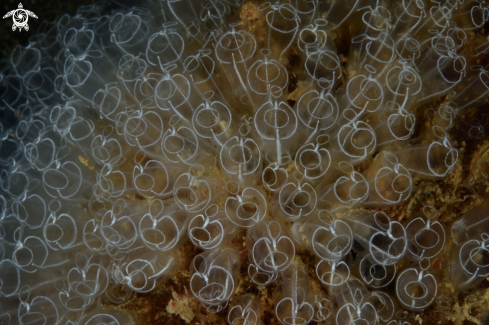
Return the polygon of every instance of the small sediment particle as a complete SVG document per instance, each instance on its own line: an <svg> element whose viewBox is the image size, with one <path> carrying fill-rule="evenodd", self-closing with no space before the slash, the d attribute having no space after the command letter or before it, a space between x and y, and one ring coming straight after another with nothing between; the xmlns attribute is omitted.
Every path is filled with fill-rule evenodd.
<svg viewBox="0 0 489 325"><path fill-rule="evenodd" d="M80 155L78 157L80 162L85 166L89 168L90 171L94 171L95 167L90 164L87 158L84 157Z"/></svg>
<svg viewBox="0 0 489 325"><path fill-rule="evenodd" d="M192 296L188 295L187 289L185 287L185 295L179 296L176 292L172 292L173 299L170 300L166 308L166 311L171 314L175 314L181 317L185 322L190 323L194 319L195 315L194 310L197 310L200 306L196 300Z"/></svg>

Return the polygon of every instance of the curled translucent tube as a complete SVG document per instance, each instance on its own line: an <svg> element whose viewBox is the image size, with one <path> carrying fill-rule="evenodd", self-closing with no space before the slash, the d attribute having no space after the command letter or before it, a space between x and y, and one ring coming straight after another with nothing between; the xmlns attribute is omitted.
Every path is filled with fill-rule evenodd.
<svg viewBox="0 0 489 325"><path fill-rule="evenodd" d="M263 169L261 180L263 184L268 191L273 192L279 191L288 181L288 173L285 169L280 167L278 163L272 163Z"/></svg>
<svg viewBox="0 0 489 325"><path fill-rule="evenodd" d="M235 181L243 185L253 185L257 183L260 177L262 170L262 157L260 149L255 141L251 138L237 137L237 136L228 140L222 147L220 154L220 163L221 169L227 179ZM240 133L243 128L250 128L246 125L243 125L240 129Z"/></svg>
<svg viewBox="0 0 489 325"><path fill-rule="evenodd" d="M157 252L144 248L134 250L131 254L127 254L121 263L113 265L112 278L118 283L124 284L134 291L144 293L152 291L157 285L161 285L179 268L180 264L179 254L175 251L167 252Z"/></svg>
<svg viewBox="0 0 489 325"><path fill-rule="evenodd" d="M406 140L410 139L414 132L415 131L416 119L415 115L408 112L405 107L408 96L406 96L404 103L401 105L393 101L388 101L384 104L386 108L383 114L389 115L375 127L375 133L379 140L378 143L377 148L389 145L394 145L400 141Z"/></svg>
<svg viewBox="0 0 489 325"><path fill-rule="evenodd" d="M339 171L344 175L340 176L332 185L321 187L321 183L316 187L318 192L318 206L327 209L332 212L339 209L343 209L347 207L352 207L361 203L367 200L369 192L369 183L363 175L354 170L353 166L347 162L343 161L338 164Z"/></svg>
<svg viewBox="0 0 489 325"><path fill-rule="evenodd" d="M138 238L137 226L135 221L142 213L127 205L126 199L119 199L112 204L110 208L104 208L97 211L97 218L88 220L85 225L83 231L83 240L87 248L92 251L98 253L114 253L122 251L126 251L131 248Z"/></svg>
<svg viewBox="0 0 489 325"><path fill-rule="evenodd" d="M481 66L476 65L469 68L473 71L479 72L478 75L467 80L468 85L461 91L457 93L451 101L456 105L458 109L462 110L470 106L487 97L487 95L489 92L489 71Z"/></svg>
<svg viewBox="0 0 489 325"><path fill-rule="evenodd" d="M370 65L366 65L368 75L361 74L355 76L349 80L346 88L346 92L340 102L340 106L344 105L349 109L342 115L345 115L350 109L359 114L366 112L374 112L379 109L384 101L384 97L385 95L384 90L381 84L374 76L378 71Z"/></svg>
<svg viewBox="0 0 489 325"><path fill-rule="evenodd" d="M394 20L392 28L394 32L393 31L393 35L399 35L407 29L411 28L415 29L419 23L423 22L423 18L427 16L424 2L418 1L410 1L408 2L404 1L398 4L394 8L393 13L396 19Z"/></svg>
<svg viewBox="0 0 489 325"><path fill-rule="evenodd" d="M88 257L82 253L78 253L75 257L75 266L68 271L67 278L67 284L68 288L79 296L86 298L96 298L105 292L109 281L109 276L105 267L103 258L101 259L96 256Z"/></svg>
<svg viewBox="0 0 489 325"><path fill-rule="evenodd" d="M396 52L399 57L403 60L405 60L411 63L419 58L421 54L421 46L417 39L410 37L407 35L399 39L396 43Z"/></svg>
<svg viewBox="0 0 489 325"><path fill-rule="evenodd" d="M330 138L326 135L319 135L316 139L316 143L309 143L303 146L296 152L295 159L295 164L298 171L304 175L304 180L313 184L317 184L329 169L332 159L330 153L325 147L325 145Z"/></svg>
<svg viewBox="0 0 489 325"><path fill-rule="evenodd" d="M83 311L93 303L93 297L87 297L81 296L75 291L71 288L59 277L55 283L56 290L59 292L58 297L61 304L68 310L74 312L78 312Z"/></svg>
<svg viewBox="0 0 489 325"><path fill-rule="evenodd" d="M375 307L369 299L370 295L369 291L361 284L358 279L353 278L348 281L337 288L335 288L335 299L339 307L336 316L336 320L337 324L347 324L351 325L359 323L373 325L378 322L378 315Z"/></svg>
<svg viewBox="0 0 489 325"><path fill-rule="evenodd" d="M134 213L127 203L124 199L119 199L114 204L111 210L108 210L103 216L100 223L100 233L106 244L106 245L118 250L128 250L136 241L138 236L137 225L134 219Z"/></svg>
<svg viewBox="0 0 489 325"><path fill-rule="evenodd" d="M251 262L248 268L248 274L252 282L257 285L262 286L268 286L268 285L273 283L278 279L279 273L278 271L268 272L262 270L252 263Z"/></svg>
<svg viewBox="0 0 489 325"><path fill-rule="evenodd" d="M418 174L424 177L444 177L452 171L458 159L458 150L452 147L452 146L445 131L440 126L433 126L433 133L438 140L432 142L428 145L416 145L406 149L395 152L399 160L399 163L406 167L410 172Z"/></svg>
<svg viewBox="0 0 489 325"><path fill-rule="evenodd" d="M152 111L143 112L142 110L132 112L119 114L116 119L117 128L116 129L119 134L123 135L128 145L137 147L149 153L155 150L156 146L161 138L163 133L163 121L159 115Z"/></svg>
<svg viewBox="0 0 489 325"><path fill-rule="evenodd" d="M312 319L314 315L314 308L311 303L311 295L312 291L310 287L309 276L303 264L298 265L294 264L281 273L281 280L275 289L274 294L274 299L276 303L275 312L278 319L283 325L287 325L308 324Z"/></svg>
<svg viewBox="0 0 489 325"><path fill-rule="evenodd" d="M43 198L36 194L31 194L23 197L18 200L12 200L11 205L12 212L17 219L22 222L25 227L29 229L38 229L42 226L46 219L47 213L46 204Z"/></svg>
<svg viewBox="0 0 489 325"><path fill-rule="evenodd" d="M192 116L192 126L196 133L201 137L210 140L215 146L220 147L225 143L233 136L237 133L235 122L233 120L233 114L226 104L214 98L213 101L214 92L210 90L203 94L204 103L200 104L195 110Z"/></svg>
<svg viewBox="0 0 489 325"><path fill-rule="evenodd" d="M369 187L370 189L369 198L364 204L379 206L386 205L394 205L406 200L409 198L413 188L413 180L407 168L400 164L395 154L385 151L380 153L364 174L370 181Z"/></svg>
<svg viewBox="0 0 489 325"><path fill-rule="evenodd" d="M182 37L178 32L176 26L178 26L176 22L172 22L170 23L163 23L162 30L150 36L147 42L146 54L146 58L149 63L154 66L165 66L174 63L181 58L184 48L184 41Z"/></svg>
<svg viewBox="0 0 489 325"><path fill-rule="evenodd" d="M191 272L190 287L193 294L203 305L208 311L215 313L221 311L227 306L229 299L233 293L238 280L240 265L240 259L238 254L231 248L216 249L207 251L195 257L191 264Z"/></svg>
<svg viewBox="0 0 489 325"><path fill-rule="evenodd" d="M185 72L189 75L192 81L201 91L203 93L208 90L213 90L218 92L219 97L223 97L222 92L222 88L225 86L221 84L217 85L217 81L215 79L216 64L212 56L212 51L209 49L199 49L197 53L193 55L189 55L184 61L183 65L184 65Z"/></svg>
<svg viewBox="0 0 489 325"><path fill-rule="evenodd" d="M117 76L121 81L120 81L129 94L132 94L138 103L142 104L144 99L141 95L143 94L142 89L137 86L144 82L145 78L143 77L146 71L148 63L142 57L142 55L135 56L130 54L126 54L120 58L118 65ZM101 113L105 112L110 113L115 112L121 103L122 93L119 89L119 87L108 88L107 86L104 91L99 89L100 94L94 96L93 107L98 107ZM110 88L111 92L107 92ZM155 106L154 102L151 106ZM140 106L148 106L147 104Z"/></svg>
<svg viewBox="0 0 489 325"><path fill-rule="evenodd" d="M46 268L59 263L60 256L53 253L49 254L48 246L37 236L23 236L22 232L22 228L17 228L13 235L16 242L11 258L15 265L21 270L28 273L34 273L39 269Z"/></svg>
<svg viewBox="0 0 489 325"><path fill-rule="evenodd" d="M260 322L262 312L260 304L258 299L254 295L250 294L243 294L232 302L228 316L228 322L232 325L258 325Z"/></svg>
<svg viewBox="0 0 489 325"><path fill-rule="evenodd" d="M291 4L271 4L270 2L266 2L257 9L267 11L266 16L266 21L269 27L268 33L266 41L266 46L271 49L276 49L273 53L273 57L281 57L292 44L299 30L299 24L300 18L298 17L296 9Z"/></svg>
<svg viewBox="0 0 489 325"><path fill-rule="evenodd" d="M250 187L245 188L241 191L238 183L231 181L226 183L226 188L231 195L226 199L225 206L225 212L230 221L240 227L244 227L249 228L261 222L266 215L267 211L267 203L266 194L260 188Z"/></svg>
<svg viewBox="0 0 489 325"><path fill-rule="evenodd" d="M169 161L176 164L182 163L189 166L204 160L208 160L208 155L204 152L208 150L199 140L198 136L192 128L183 121L185 120L176 114L169 119L170 128L165 131L162 137L161 146L161 150L165 158Z"/></svg>
<svg viewBox="0 0 489 325"><path fill-rule="evenodd" d="M174 185L173 194L175 200L180 207L188 212L202 212L209 204L223 195L223 186L215 178L206 176L204 173L204 167L200 164L195 164L190 167L188 172L179 176Z"/></svg>
<svg viewBox="0 0 489 325"><path fill-rule="evenodd" d="M471 210L459 220L454 223L451 229L451 233L455 243L458 245L460 245L470 239L476 238L480 238L484 233L489 233L489 220L488 216L489 212L489 204L484 203L479 206Z"/></svg>
<svg viewBox="0 0 489 325"><path fill-rule="evenodd" d="M334 90L340 81L342 73L341 70L341 63L336 53L327 49L327 47L316 43L312 43L306 47L307 58L305 62L305 68L310 77L317 81L327 81L331 85L331 89Z"/></svg>
<svg viewBox="0 0 489 325"><path fill-rule="evenodd" d="M341 260L329 262L322 260L316 265L316 273L322 285L327 288L336 288L341 286L347 282L350 278L351 273L350 269L351 267L351 263L350 258L347 256Z"/></svg>
<svg viewBox="0 0 489 325"><path fill-rule="evenodd" d="M432 258L439 254L444 248L446 239L444 227L439 221L435 221L438 216L438 212L431 206L425 206L423 209L424 217L419 217L413 220L406 226L406 230L408 241L407 257L414 261L418 261L424 258Z"/></svg>
<svg viewBox="0 0 489 325"><path fill-rule="evenodd" d="M380 289L388 285L395 279L396 273L396 267L394 264L390 265L382 265L375 263L373 263L368 255L361 258L357 268L361 279L368 287L376 289Z"/></svg>
<svg viewBox="0 0 489 325"><path fill-rule="evenodd" d="M466 67L467 63L465 57L457 54L453 51L449 51L444 55L438 55L432 59L436 61L434 65L430 60L427 60L418 66L419 70L424 72L421 76L424 85L429 85L423 88L420 100L418 101L423 102L440 97L456 87L462 80L466 73Z"/></svg>
<svg viewBox="0 0 489 325"><path fill-rule="evenodd" d="M272 212L275 218L279 219L279 220L291 222L296 221L311 214L315 209L317 202L317 195L315 189L308 183L303 180L303 175L298 172L294 173L295 182L291 182L284 185L279 192L274 194L274 200L275 202L272 208Z"/></svg>
<svg viewBox="0 0 489 325"><path fill-rule="evenodd" d="M318 132L330 129L334 126L338 118L339 112L339 107L335 97L332 93L332 83L328 80L324 78L320 78L318 82L320 89L320 91L313 89L306 92L300 97L296 107L298 117L303 124L311 130L309 137L305 142L308 143Z"/></svg>
<svg viewBox="0 0 489 325"><path fill-rule="evenodd" d="M55 301L49 297L39 295L31 298L31 290L29 286L24 286L20 289L19 296L20 302L18 312L19 324L24 325L29 324L35 321L46 324L58 324L58 322L62 317L61 310Z"/></svg>
<svg viewBox="0 0 489 325"><path fill-rule="evenodd" d="M396 306L394 302L392 297L387 293L382 291L372 291L370 296L368 297L368 301L373 305L376 310L379 323L384 323L391 324L391 320L392 320L396 317L395 312L396 314Z"/></svg>
<svg viewBox="0 0 489 325"><path fill-rule="evenodd" d="M313 44L317 44L322 47L327 41L327 35L325 26L327 25L327 21L319 18L314 20L314 24L311 24L302 29L301 30L297 38L297 45L301 51L305 51L307 47Z"/></svg>
<svg viewBox="0 0 489 325"><path fill-rule="evenodd" d="M407 60L400 60L399 65L396 65L389 69L385 76L388 93L386 95L386 101L393 101L399 103L406 101L408 96L410 100L421 92L423 85L421 78L416 70L411 65Z"/></svg>
<svg viewBox="0 0 489 325"><path fill-rule="evenodd" d="M69 199L74 199L75 195L87 194L86 191L89 191L92 185L91 180L91 175L86 175L75 162L69 160L62 162L57 160L53 167L45 170L42 177L44 188L49 195L54 198Z"/></svg>
<svg viewBox="0 0 489 325"><path fill-rule="evenodd" d="M114 166L121 162L125 160L122 154L122 146L119 140L110 136L115 132L113 126L107 126L100 135L95 136L92 141L91 146L91 150L92 156L96 162L102 165L109 164Z"/></svg>
<svg viewBox="0 0 489 325"><path fill-rule="evenodd" d="M210 206L205 210L204 214L200 214L192 218L188 226L188 231L189 237L193 244L202 249L213 249L228 242L236 236L237 232L237 227L226 215L224 211L220 210L216 204Z"/></svg>
<svg viewBox="0 0 489 325"><path fill-rule="evenodd" d="M122 111L122 107L125 103L122 97L122 93L120 89L116 85L112 84L107 84L104 89L99 89L95 94L92 100L92 107L97 110L98 110L101 117L109 120L114 121L117 115Z"/></svg>
<svg viewBox="0 0 489 325"><path fill-rule="evenodd" d="M314 301L312 304L314 308L314 313L313 320L318 323L322 323L329 324L333 319L333 307L331 303L320 290L314 290Z"/></svg>
<svg viewBox="0 0 489 325"><path fill-rule="evenodd" d="M383 71L396 57L395 42L389 34L385 32L377 33L377 30L374 35L363 34L353 38L352 41L354 47L362 47L360 51L360 56L353 62L352 69L355 70L359 69L361 72L367 64L375 68L379 71ZM382 19L386 18L379 15L375 18L380 22L375 24L383 25Z"/></svg>
<svg viewBox="0 0 489 325"><path fill-rule="evenodd" d="M342 121L338 122L339 130L335 137L330 140L330 152L334 160L333 164L342 161L350 162L353 164L363 161L373 153L377 146L378 139L372 126L368 123L360 120L360 115L356 113L354 109L348 108L343 111Z"/></svg>
<svg viewBox="0 0 489 325"><path fill-rule="evenodd" d="M419 262L419 267L415 268L408 268L399 275L396 282L396 292L399 302L407 309L414 311L425 309L433 303L437 292L437 282L434 276L428 273L427 271L430 265L430 261L428 259L424 259Z"/></svg>
<svg viewBox="0 0 489 325"><path fill-rule="evenodd" d="M276 94L281 94L287 85L289 77L285 66L275 59L270 59L271 50L267 48L262 48L260 51L262 59L256 61L250 66L247 74L248 86L252 92L252 96L255 104L260 104L268 97L265 95Z"/></svg>
<svg viewBox="0 0 489 325"><path fill-rule="evenodd" d="M135 323L134 319L129 315L121 310L111 306L102 306L96 308L83 316L83 317L80 321L81 324L90 325L134 325Z"/></svg>
<svg viewBox="0 0 489 325"><path fill-rule="evenodd" d="M279 272L285 270L293 261L295 254L295 247L292 241L287 235L285 226L276 221L267 219L263 221L252 228L248 233L246 239L247 247L251 248L251 252L250 256L255 266L262 271L269 273Z"/></svg>
<svg viewBox="0 0 489 325"><path fill-rule="evenodd" d="M297 131L298 124L297 117L295 113L288 104L282 101L273 100L265 102L256 112L254 118L254 125L257 133L262 139L262 149L271 146L276 148L275 152L272 152L270 156L266 156L267 161L276 162L280 165L284 164L287 156L294 145L292 141Z"/></svg>
<svg viewBox="0 0 489 325"><path fill-rule="evenodd" d="M137 153L135 159L136 164L133 170L133 180L134 186L138 193L144 197L150 199L157 197L160 198L166 198L172 194L173 186L178 175L184 171L180 168L171 164L164 164L160 161L146 158L143 152L139 158Z"/></svg>
<svg viewBox="0 0 489 325"><path fill-rule="evenodd" d="M110 41L113 43L124 53L136 54L144 48L143 40L148 40L150 32L148 24L150 9L133 7L128 13L118 13L112 16L109 26L110 32Z"/></svg>
<svg viewBox="0 0 489 325"><path fill-rule="evenodd" d="M483 279L489 274L489 267L488 250L489 236L487 233L483 233L480 237L476 237L464 243L461 247L456 250L453 258L454 262L450 271L452 281L457 289L465 289Z"/></svg>
<svg viewBox="0 0 489 325"><path fill-rule="evenodd" d="M256 50L256 41L253 35L243 29L238 29L240 24L234 23L230 25L231 29L222 35L216 44L215 49L216 58L218 63L224 66L224 68L228 73L230 82L234 85L239 85L238 87L234 87L233 92L241 102L251 104L252 102L251 95L245 82L248 69L251 64L249 61L253 56Z"/></svg>
<svg viewBox="0 0 489 325"><path fill-rule="evenodd" d="M111 279L105 293L106 297L113 303L118 305L123 303L127 301L131 298L133 291L123 283L119 283L117 282L113 279Z"/></svg>
<svg viewBox="0 0 489 325"><path fill-rule="evenodd" d="M157 105L161 110L166 111L170 110L184 119L188 121L192 120L193 113L196 108L196 98L192 98L191 93L191 85L187 78L183 74L175 73L170 76L170 72L177 67L174 65L170 65L164 68L165 70L163 76L155 75L154 77L157 81L154 93L154 99Z"/></svg>
<svg viewBox="0 0 489 325"><path fill-rule="evenodd" d="M116 168L109 163L106 163L102 168L99 173L97 173L93 188L93 193L97 200L102 201L109 201L111 202L116 200L123 195L126 191L132 185L130 181L132 176L130 172L126 171Z"/></svg>
<svg viewBox="0 0 489 325"><path fill-rule="evenodd" d="M333 262L339 261L350 251L353 244L353 235L349 225L340 219L335 219L333 215L327 210L321 210L316 214L314 214L306 220L303 224L299 223L294 224L292 230L295 240L300 244L304 244L303 241L307 240L306 246L319 258L324 261Z"/></svg>
<svg viewBox="0 0 489 325"><path fill-rule="evenodd" d="M402 259L406 252L408 243L406 231L403 225L396 221L392 221L389 216L382 212L367 212L353 212L348 215L346 221L350 224L355 240L369 253L373 263L384 265L391 265L396 263Z"/></svg>
<svg viewBox="0 0 489 325"><path fill-rule="evenodd" d="M152 250L161 251L169 251L177 248L184 244L187 239L187 229L189 221L189 216L187 212L180 209L173 201L167 201L153 200L148 208L148 212L140 219L138 227L139 231L139 235L145 245Z"/></svg>

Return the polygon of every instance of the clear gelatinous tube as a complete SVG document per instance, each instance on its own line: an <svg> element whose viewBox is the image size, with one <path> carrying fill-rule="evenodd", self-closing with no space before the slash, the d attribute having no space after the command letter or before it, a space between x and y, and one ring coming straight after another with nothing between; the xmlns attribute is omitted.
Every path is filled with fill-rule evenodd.
<svg viewBox="0 0 489 325"><path fill-rule="evenodd" d="M393 221L383 212L358 211L352 212L345 219L350 225L355 239L370 255L372 262L385 266L395 264L403 258L406 252L408 243L406 231L403 225L397 221Z"/></svg>
<svg viewBox="0 0 489 325"><path fill-rule="evenodd" d="M416 145L409 148L394 152L397 156L400 163L412 172L423 176L424 177L443 177L452 171L458 159L458 150L453 147L449 140L445 130L438 126L433 126L433 132L438 140L432 142L428 145Z"/></svg>
<svg viewBox="0 0 489 325"><path fill-rule="evenodd" d="M190 287L193 294L203 305L209 312L215 313L221 311L227 306L229 299L233 293L237 284L240 266L240 260L238 254L231 248L216 249L207 251L195 257L191 264L191 272Z"/></svg>
<svg viewBox="0 0 489 325"><path fill-rule="evenodd" d="M420 261L418 268L409 268L403 271L398 277L396 281L396 292L399 302L407 309L415 311L417 310L421 310L431 305L434 301L438 289L437 282L434 276L427 272L430 265L429 259L424 259Z"/></svg>
<svg viewBox="0 0 489 325"><path fill-rule="evenodd" d="M443 249L445 245L446 239L445 231L443 226L438 220L437 222L438 212L431 206L425 206L423 209L424 217L419 217L413 220L406 226L406 230L408 241L407 257L414 261L418 261L424 258L432 258L439 254Z"/></svg>
<svg viewBox="0 0 489 325"><path fill-rule="evenodd" d="M306 245L319 259L329 262L335 262L340 260L350 251L353 244L353 235L350 226L344 221L339 219L335 219L333 215L327 210L320 210L318 213L311 216L302 224L297 222L292 229L294 235L294 239L300 244L304 244L303 240L308 240Z"/></svg>
<svg viewBox="0 0 489 325"><path fill-rule="evenodd" d="M303 180L303 175L298 172L294 172L294 177L296 181L285 184L278 193L275 193L274 198L275 203L272 206L272 212L274 217L280 220L292 222L300 220L300 219L309 215L314 211L317 203L317 195L315 189L308 183Z"/></svg>
<svg viewBox="0 0 489 325"><path fill-rule="evenodd" d="M243 294L232 302L228 316L228 322L232 325L258 325L260 321L262 312L260 304L258 300L254 295L250 294Z"/></svg>
<svg viewBox="0 0 489 325"><path fill-rule="evenodd" d="M230 181L231 182L226 183L226 188L230 195L226 200L225 205L225 212L230 221L240 227L245 227L247 228L252 227L261 222L266 215L267 211L267 200L264 192L258 188L250 187L245 188L241 191L238 183Z"/></svg>
<svg viewBox="0 0 489 325"><path fill-rule="evenodd" d="M187 239L187 229L189 221L189 215L186 211L182 210L173 202L153 200L148 208L148 212L140 219L138 227L139 235L146 246L152 250L161 251L169 251L177 248L184 244Z"/></svg>
<svg viewBox="0 0 489 325"><path fill-rule="evenodd" d="M261 271L258 275L262 273L270 274L271 279L275 277L277 273L285 270L293 261L295 254L295 247L292 240L287 235L285 226L276 221L268 219L263 221L252 228L248 233L246 238L247 246L251 248L250 253L250 257L254 266L248 271ZM251 279L259 283L260 279L250 274Z"/></svg>
<svg viewBox="0 0 489 325"><path fill-rule="evenodd" d="M188 231L189 237L193 244L202 249L212 249L225 244L235 237L237 233L237 227L226 215L224 211L220 210L218 205L211 205L205 210L204 214L200 214L192 218L188 226Z"/></svg>
<svg viewBox="0 0 489 325"><path fill-rule="evenodd" d="M275 308L275 312L279 321L284 325L308 324L312 319L314 315L314 308L311 303L311 291L308 274L303 264L294 264L280 273L281 279L274 292Z"/></svg>

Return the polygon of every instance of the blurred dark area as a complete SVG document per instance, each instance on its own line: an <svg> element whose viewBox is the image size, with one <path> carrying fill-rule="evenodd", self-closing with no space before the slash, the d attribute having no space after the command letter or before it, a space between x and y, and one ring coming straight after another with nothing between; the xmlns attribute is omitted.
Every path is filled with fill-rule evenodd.
<svg viewBox="0 0 489 325"><path fill-rule="evenodd" d="M19 2L21 2L24 9L34 12L38 17L38 19L30 17L28 21L29 31L21 30L12 31L13 20L11 16L0 21L0 60L9 56L12 51L17 44L24 46L28 45L29 40L37 31L40 25L43 20L52 21L64 14L75 15L77 8L81 5L87 5L92 3L92 0L5 0L1 0L0 11L1 18L8 12L18 8Z"/></svg>

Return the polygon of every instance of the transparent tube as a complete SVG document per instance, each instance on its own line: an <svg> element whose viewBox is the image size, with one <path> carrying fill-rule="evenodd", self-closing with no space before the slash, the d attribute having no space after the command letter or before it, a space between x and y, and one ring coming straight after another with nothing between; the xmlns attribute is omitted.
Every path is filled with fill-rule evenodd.
<svg viewBox="0 0 489 325"><path fill-rule="evenodd" d="M396 221L392 221L384 212L352 212L346 217L346 221L350 224L355 240L362 246L365 251L369 253L373 263L384 265L391 265L400 261L404 256L406 252L408 243L406 231L403 225Z"/></svg>
<svg viewBox="0 0 489 325"><path fill-rule="evenodd" d="M240 266L240 262L239 255L231 248L223 248L206 251L195 257L190 266L192 275L190 281L190 287L193 294L202 304L208 312L216 313L222 310L227 306L229 299L233 293L237 284Z"/></svg>
<svg viewBox="0 0 489 325"><path fill-rule="evenodd" d="M231 324L256 325L258 325L260 321L262 313L261 307L258 299L254 295L250 294L243 294L232 302L228 316L228 322Z"/></svg>
<svg viewBox="0 0 489 325"><path fill-rule="evenodd" d="M231 181L226 183L226 188L230 195L226 200L225 205L225 212L230 221L239 227L243 227L250 228L261 222L267 214L267 204L266 193L258 187L248 187L241 190L238 183Z"/></svg>
<svg viewBox="0 0 489 325"><path fill-rule="evenodd" d="M303 224L299 223L294 224L292 231L296 242L300 245L309 248L319 259L329 262L335 262L340 260L349 253L353 244L353 237L351 229L349 225L340 219L335 219L333 215L327 210L321 210L316 214L314 214L310 217Z"/></svg>
<svg viewBox="0 0 489 325"><path fill-rule="evenodd" d="M437 292L437 282L434 276L428 273L427 271L430 265L429 259L424 259L419 262L419 267L415 268L409 268L403 271L398 277L396 283L396 292L399 302L407 309L414 311L423 309L429 306L434 302Z"/></svg>
<svg viewBox="0 0 489 325"><path fill-rule="evenodd" d="M222 245L224 245L234 238L237 234L237 227L226 215L224 211L219 211L219 207L216 205L211 205L206 209L204 213L196 216L189 222L188 231L189 237L193 244L203 249L213 249Z"/></svg>
<svg viewBox="0 0 489 325"><path fill-rule="evenodd" d="M399 163L406 167L411 172L429 178L443 177L447 175L452 171L456 164L458 159L458 150L452 147L452 146L445 131L440 126L433 126L433 133L438 140L434 141L429 144L421 144L413 146L410 148L397 151L393 151L399 159Z"/></svg>
<svg viewBox="0 0 489 325"><path fill-rule="evenodd" d="M308 274L303 264L298 265L294 264L281 273L281 280L274 291L275 311L278 320L284 325L306 324L311 321L314 315L314 308L311 303L311 298L312 291L310 285Z"/></svg>
<svg viewBox="0 0 489 325"><path fill-rule="evenodd" d="M262 285L270 283L271 279L276 279L276 274L286 269L293 261L295 254L295 247L292 240L287 235L287 231L285 226L276 221L266 219L252 228L248 233L246 239L247 247L251 247L250 256L253 263L253 268L248 270L256 273L250 273L251 280ZM265 283L262 282L263 278L267 280Z"/></svg>
<svg viewBox="0 0 489 325"><path fill-rule="evenodd" d="M176 203L171 200L162 201L154 199L148 207L147 213L143 215L139 222L138 228L139 234L144 244L150 249L163 252L177 249L187 241L187 230L190 219L190 215L185 211L180 209Z"/></svg>

